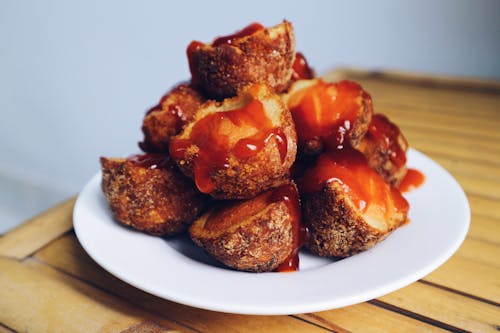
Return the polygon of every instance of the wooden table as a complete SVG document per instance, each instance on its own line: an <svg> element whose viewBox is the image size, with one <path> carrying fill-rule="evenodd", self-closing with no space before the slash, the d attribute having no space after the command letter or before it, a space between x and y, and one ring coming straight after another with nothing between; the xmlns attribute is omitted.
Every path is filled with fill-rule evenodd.
<svg viewBox="0 0 500 333"><path fill-rule="evenodd" d="M171 330L213 332L324 332L409 332L447 331L499 332L500 325L500 83L365 72L338 70L326 76L330 79L349 78L359 81L372 95L376 112L384 113L399 125L413 147L425 153L450 171L466 191L472 210L471 227L464 243L453 257L437 270L420 280L402 289L369 302L323 312L286 316L251 316L227 314L192 308L155 297L130 286L107 273L90 259L80 245L72 229L73 198L35 217L18 228L0 238L0 332L167 332Z"/></svg>

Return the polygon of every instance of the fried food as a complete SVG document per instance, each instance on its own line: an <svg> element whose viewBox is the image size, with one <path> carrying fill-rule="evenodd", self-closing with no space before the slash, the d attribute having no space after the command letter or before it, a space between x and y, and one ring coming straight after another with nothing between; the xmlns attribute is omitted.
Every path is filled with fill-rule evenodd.
<svg viewBox="0 0 500 333"><path fill-rule="evenodd" d="M293 28L290 22L285 21L271 28L265 28L257 23L253 23L242 30L232 35L217 38L210 45L195 41L190 44L187 51L193 83L199 86L209 98L220 99L235 96L240 89L251 83L266 83L277 92L281 92L287 88L292 74L292 68L295 58L295 40Z"/></svg>
<svg viewBox="0 0 500 333"><path fill-rule="evenodd" d="M298 248L298 224L300 220L300 211L297 190L295 184L287 184L263 193L252 199L225 203L206 213L194 222L189 230L190 236L194 242L219 261L227 266L238 270L256 272L272 271L277 269L290 258L296 255Z"/></svg>
<svg viewBox="0 0 500 333"><path fill-rule="evenodd" d="M178 171L175 165L166 155L158 154L144 154L142 155L135 155L128 158L109 158L101 157L102 177L101 187L116 220L135 229L154 235L173 235L185 231L190 224L201 212L208 198L198 192L191 180Z"/></svg>
<svg viewBox="0 0 500 333"><path fill-rule="evenodd" d="M306 246L313 252L321 256L336 257L346 257L368 249L385 238L394 230L407 221L408 204L399 191L385 182L368 164L362 154L351 148L345 148L341 150L329 151L319 156L315 164L308 169L299 183L301 191L303 222L309 229L310 237Z"/></svg>
<svg viewBox="0 0 500 333"><path fill-rule="evenodd" d="M387 182L396 187L398 186L406 174L407 170L406 163L406 152L408 148L408 142L397 126L388 119L385 115L379 114L373 116L366 134L361 141L357 149L364 154L368 161L369 165L383 177Z"/></svg>
<svg viewBox="0 0 500 333"><path fill-rule="evenodd" d="M195 113L204 101L204 97L188 84L179 84L163 96L158 104L149 110L145 115L143 120L142 129L144 136L144 140L138 144L142 150L148 152L154 152L167 153L171 137L178 134L187 122L191 121Z"/></svg>
<svg viewBox="0 0 500 333"><path fill-rule="evenodd" d="M327 147L338 149L347 144L356 147L367 130L373 113L372 98L358 84L351 81L342 81L335 83L328 83L318 79L313 80L297 80L290 88L289 92L283 96L284 100L291 112L295 122L299 145L299 152L308 155L316 155L322 152Z"/></svg>
<svg viewBox="0 0 500 333"><path fill-rule="evenodd" d="M266 84L253 84L243 89L237 97L227 99L222 102L208 101L199 109L193 121L185 127L181 134L172 139L170 145L170 156L174 158L182 172L193 178L199 190L218 199L247 199L282 183L288 179L291 166L295 160L296 150L296 135L291 114L281 100Z"/></svg>

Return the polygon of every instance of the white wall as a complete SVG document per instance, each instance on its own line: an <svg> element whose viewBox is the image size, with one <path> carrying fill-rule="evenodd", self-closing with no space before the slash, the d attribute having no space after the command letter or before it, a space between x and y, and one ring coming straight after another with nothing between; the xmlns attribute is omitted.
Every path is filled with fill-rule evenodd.
<svg viewBox="0 0 500 333"><path fill-rule="evenodd" d="M61 0L29 1L2 0L0 8L0 172L49 187L64 194L76 193L97 169L99 155L124 156L137 151L137 142L142 139L140 127L144 111L175 83L189 77L184 48L193 39L209 42L215 36L231 33L254 20L271 26L286 18L295 25L298 49L303 51L319 73L338 66L349 66L495 78L500 78L500 1L389 1L246 1L107 1L87 0L78 2Z"/></svg>

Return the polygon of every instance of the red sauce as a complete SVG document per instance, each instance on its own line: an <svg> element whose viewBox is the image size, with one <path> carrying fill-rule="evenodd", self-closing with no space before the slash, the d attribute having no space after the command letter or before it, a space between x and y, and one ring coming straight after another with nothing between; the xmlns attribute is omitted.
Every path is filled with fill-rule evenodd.
<svg viewBox="0 0 500 333"><path fill-rule="evenodd" d="M292 68L293 69L292 76L292 80L307 79L313 79L315 75L314 76L314 72L308 64L308 63L303 54L297 51L295 61Z"/></svg>
<svg viewBox="0 0 500 333"><path fill-rule="evenodd" d="M267 132L266 135L258 135L247 138L242 139L237 142L232 151L236 157L242 159L252 157L264 148L264 146L268 144L270 140L274 138L277 144L280 155L281 161L284 162L287 152L287 138L280 128L276 128Z"/></svg>
<svg viewBox="0 0 500 333"><path fill-rule="evenodd" d="M236 158L244 159L257 155L273 138L278 147L283 161L287 154L287 139L282 131L274 127L265 112L262 103L257 100L253 100L241 109L213 113L208 115L200 120L193 126L189 139L173 139L170 143L170 153L172 157L183 158L188 147L195 145L200 149L194 160L194 174L195 182L199 190L204 193L210 193L215 189L215 185L210 178L212 172L229 167L229 155L233 154ZM234 143L235 134L249 131L254 134L241 138Z"/></svg>
<svg viewBox="0 0 500 333"><path fill-rule="evenodd" d="M285 202L288 208L292 224L293 250L283 263L275 271L282 272L295 271L299 269L299 258L298 253L302 245L304 245L308 237L308 228L301 223L301 213L298 193L296 187L290 184L286 184L274 189L268 200L268 203L281 202Z"/></svg>
<svg viewBox="0 0 500 333"><path fill-rule="evenodd" d="M408 192L421 186L425 180L425 175L419 171L415 169L408 169L408 170L405 176L399 185L399 190L402 192Z"/></svg>
<svg viewBox="0 0 500 333"><path fill-rule="evenodd" d="M148 153L144 154L138 154L130 156L126 159L134 164L134 165L139 166L146 168L153 169L169 169L173 166L171 165L169 156L164 154L156 153Z"/></svg>
<svg viewBox="0 0 500 333"><path fill-rule="evenodd" d="M363 213L372 205L378 206L386 217L390 215L393 208L399 211L407 211L409 207L408 203L397 189L385 183L383 179L372 169L371 169L363 155L349 146L339 150L330 150L319 156L312 168L309 168L299 182L301 193L311 193L319 191L327 184L333 182L337 182L342 186L343 190L350 198L357 209ZM394 207L388 205L394 201Z"/></svg>
<svg viewBox="0 0 500 333"><path fill-rule="evenodd" d="M337 83L327 83L320 80L315 85L301 90L291 96L288 105L294 119L298 136L299 145L303 145L308 140L316 138L320 138L325 142L328 147L342 148L357 117L363 100L367 101L371 107L371 97L358 84L351 81L341 81Z"/></svg>
<svg viewBox="0 0 500 333"><path fill-rule="evenodd" d="M175 122L173 126L175 127L176 133L180 132L187 121L187 117L185 111L177 104L169 104L166 111L174 117ZM164 100L170 95L166 94L160 101L158 104L147 111L146 116L154 112L165 111L163 104Z"/></svg>
<svg viewBox="0 0 500 333"><path fill-rule="evenodd" d="M402 135L398 126L393 123L383 114L374 114L370 123L367 135L373 137L384 150L388 152L390 158L395 165L400 168L406 164L406 153L398 142L398 137L406 141Z"/></svg>
<svg viewBox="0 0 500 333"><path fill-rule="evenodd" d="M246 27L239 31L233 34L216 38L212 43L212 46L215 47L225 44L232 45L232 43L236 40L253 34L258 31L263 30L264 28L261 24L257 23L251 23Z"/></svg>

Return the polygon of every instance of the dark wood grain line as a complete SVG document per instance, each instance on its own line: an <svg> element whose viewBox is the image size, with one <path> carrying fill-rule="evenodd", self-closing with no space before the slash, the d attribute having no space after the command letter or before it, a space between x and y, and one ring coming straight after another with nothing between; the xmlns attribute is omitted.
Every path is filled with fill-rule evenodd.
<svg viewBox="0 0 500 333"><path fill-rule="evenodd" d="M406 316L426 323L440 328L446 330L453 332L462 333L466 333L471 332L455 326L430 318L408 310L404 309L382 301L378 300L372 300L368 302L374 305Z"/></svg>

